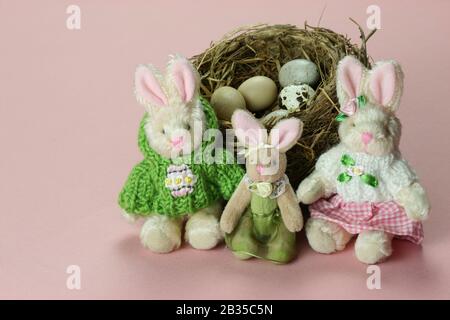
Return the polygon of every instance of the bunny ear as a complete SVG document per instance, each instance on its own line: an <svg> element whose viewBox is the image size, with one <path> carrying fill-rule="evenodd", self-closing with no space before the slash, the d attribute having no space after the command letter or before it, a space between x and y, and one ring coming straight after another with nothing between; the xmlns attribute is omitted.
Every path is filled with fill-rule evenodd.
<svg viewBox="0 0 450 320"><path fill-rule="evenodd" d="M344 106L348 104L349 100L353 99L359 96L362 88L362 82L365 70L364 66L362 65L360 61L355 58L351 56L345 56L339 63L337 69L337 93L340 105Z"/></svg>
<svg viewBox="0 0 450 320"><path fill-rule="evenodd" d="M253 115L246 111L242 110L238 110L233 113L231 120L232 125L239 142L245 146L251 145L256 146L267 141L267 131L261 124Z"/></svg>
<svg viewBox="0 0 450 320"><path fill-rule="evenodd" d="M181 98L182 102L187 103L192 101L198 89L199 85L199 77L198 73L193 66L186 58L178 56L174 56L169 63L167 73L168 71L168 76L175 86Z"/></svg>
<svg viewBox="0 0 450 320"><path fill-rule="evenodd" d="M369 74L368 91L371 100L382 106L387 108L392 111L396 111L400 102L403 89L403 73L399 64L394 61L381 61L376 64Z"/></svg>
<svg viewBox="0 0 450 320"><path fill-rule="evenodd" d="M135 88L136 94L138 101L143 102L148 102L153 105L160 106L167 106L168 104L167 98L162 89L155 73L149 66L141 65L137 67L135 74Z"/></svg>
<svg viewBox="0 0 450 320"><path fill-rule="evenodd" d="M290 118L283 120L279 121L272 129L270 133L270 143L280 151L284 153L294 146L297 141L300 137L303 129L303 122L296 118Z"/></svg>

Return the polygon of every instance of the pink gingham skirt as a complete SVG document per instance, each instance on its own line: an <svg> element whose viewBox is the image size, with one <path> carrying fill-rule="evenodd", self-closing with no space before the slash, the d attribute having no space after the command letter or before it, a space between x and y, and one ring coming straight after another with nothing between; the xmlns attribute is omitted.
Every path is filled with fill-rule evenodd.
<svg viewBox="0 0 450 320"><path fill-rule="evenodd" d="M359 203L353 202L346 202L337 194L327 199L321 199L310 205L311 218L319 218L333 222L339 225L351 234L357 234L365 230L377 230L386 232L395 235L396 237L408 240L416 244L420 244L424 238L422 225L420 222L414 221L408 218L403 208L394 201L372 203L368 202Z"/></svg>

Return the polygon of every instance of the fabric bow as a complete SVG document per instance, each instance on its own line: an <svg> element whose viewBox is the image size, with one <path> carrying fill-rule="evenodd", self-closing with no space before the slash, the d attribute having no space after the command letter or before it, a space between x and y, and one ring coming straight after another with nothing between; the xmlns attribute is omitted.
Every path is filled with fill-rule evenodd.
<svg viewBox="0 0 450 320"><path fill-rule="evenodd" d="M261 197L265 198L269 197L272 193L273 192L273 188L272 183L268 182L253 182L248 185L248 186L250 190L254 192Z"/></svg>
<svg viewBox="0 0 450 320"><path fill-rule="evenodd" d="M246 174L243 179L247 185L247 188L252 192L258 195L263 198L275 199L286 191L286 187L289 183L289 178L285 175L276 181L274 182L262 182L254 181Z"/></svg>
<svg viewBox="0 0 450 320"><path fill-rule="evenodd" d="M365 96L364 95L360 95L360 96L349 99L345 105L341 106L340 110L341 112L336 118L336 120L340 122L342 121L349 116L352 116L356 111L358 107L362 107L366 105L367 101Z"/></svg>

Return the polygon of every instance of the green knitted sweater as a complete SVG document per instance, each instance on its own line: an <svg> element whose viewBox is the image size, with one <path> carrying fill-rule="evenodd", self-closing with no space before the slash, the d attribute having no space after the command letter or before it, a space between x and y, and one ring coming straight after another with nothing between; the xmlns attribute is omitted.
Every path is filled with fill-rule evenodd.
<svg viewBox="0 0 450 320"><path fill-rule="evenodd" d="M220 163L209 164L204 161L203 153L197 152L174 161L165 158L156 153L149 145L144 127L148 116L147 113L142 120L139 128L138 143L140 149L145 159L133 168L119 196L119 205L128 213L145 216L151 213L157 213L172 216L179 216L196 212L201 209L209 206L214 202L223 198L227 200L229 199L244 175L244 169L239 165L226 163L230 156L224 149L219 149L223 156ZM190 193L183 196L173 196L170 189L165 184L168 177L168 167L173 164L178 165L186 163L195 178L195 183ZM212 129L218 129L218 121L212 108L208 102L201 98L206 118L207 128ZM202 142L202 152L209 146L213 150L214 136ZM201 155L201 160L193 163L194 155ZM186 157L190 161L185 161Z"/></svg>

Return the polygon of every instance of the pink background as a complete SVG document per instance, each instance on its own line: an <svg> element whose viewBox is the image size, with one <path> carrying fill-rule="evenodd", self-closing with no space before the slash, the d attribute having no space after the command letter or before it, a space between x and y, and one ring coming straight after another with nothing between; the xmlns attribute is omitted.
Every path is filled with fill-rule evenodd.
<svg viewBox="0 0 450 320"><path fill-rule="evenodd" d="M449 158L450 110L448 106L450 46L448 41L450 1L376 1L381 8L382 28L369 43L370 54L376 59L394 58L402 62L406 75L405 94L399 115L404 125L402 148L404 155L416 169L429 193L433 207L431 218L425 226L426 238L422 247L399 241L394 242L395 252L389 261L381 265L382 290L367 290L366 267L355 260L352 245L339 255L325 256L314 253L307 245L302 232L299 258L288 266L277 266L260 261L243 262L236 260L223 246L208 253L185 247L170 255L157 255L143 249L138 240L139 227L127 225L122 219L115 199L130 169L141 157L136 145L137 129L143 110L135 101L132 91L133 72L137 63L152 62L162 67L168 54L178 52L190 56L206 49L211 41L238 26L260 22L302 24L306 20L315 26L325 7L321 25L359 40L356 28L347 18L352 17L365 26L366 7L374 1L259 1L176 1L132 1L10 1L0 0L0 194L0 298L163 298L272 298L276 299L333 298L450 298L450 232L449 198L450 182ZM78 32L66 29L66 7L70 4L80 5L82 12L82 28ZM66 289L66 267L79 264L82 274L82 290Z"/></svg>

